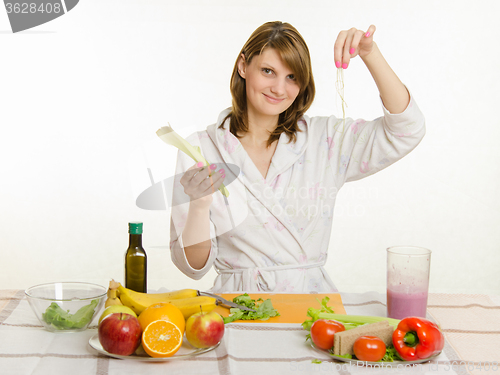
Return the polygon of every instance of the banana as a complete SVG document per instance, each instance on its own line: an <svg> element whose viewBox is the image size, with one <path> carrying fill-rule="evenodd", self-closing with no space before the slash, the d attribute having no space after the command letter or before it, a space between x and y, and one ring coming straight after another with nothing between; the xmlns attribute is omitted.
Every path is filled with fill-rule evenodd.
<svg viewBox="0 0 500 375"><path fill-rule="evenodd" d="M131 290L120 285L118 289L119 296L121 301L124 305L129 307L138 315L149 306L156 303L165 302L171 303L179 308L182 312L185 318L189 317L191 314L200 310L200 306L207 312L212 311L216 306L216 299L211 297L203 296L198 296L198 291L193 289L186 289L164 293L142 293Z"/></svg>
<svg viewBox="0 0 500 375"><path fill-rule="evenodd" d="M118 288L117 288L120 299L124 295L128 295L134 300L141 302L146 301L152 301L151 303L159 302L163 302L166 300L174 299L189 298L198 296L198 291L194 289L184 289L170 292L160 293L143 293L132 290L124 287L118 283Z"/></svg>
<svg viewBox="0 0 500 375"><path fill-rule="evenodd" d="M217 302L215 298L206 296L200 296L188 298L174 299L152 300L144 297L137 299L133 298L130 294L121 294L120 298L123 304L129 307L138 315L148 307L156 303L170 303L178 307L186 319L195 312L199 312L201 307L206 313L212 311L217 306Z"/></svg>
<svg viewBox="0 0 500 375"><path fill-rule="evenodd" d="M138 316L149 304L150 303L146 301L145 298L138 298L134 299L129 293L120 293L120 299L121 301L124 305L130 307Z"/></svg>
<svg viewBox="0 0 500 375"><path fill-rule="evenodd" d="M215 298L207 296L198 296L196 297L170 300L168 302L176 306L180 309L183 314L185 319L189 318L193 314L201 311L205 312L209 312L215 309L217 305L217 301Z"/></svg>
<svg viewBox="0 0 500 375"><path fill-rule="evenodd" d="M112 279L109 284L109 287L107 293L107 299L105 303L105 308L106 308L113 305L123 305L121 301L118 297L118 291L117 289L120 284L116 282Z"/></svg>

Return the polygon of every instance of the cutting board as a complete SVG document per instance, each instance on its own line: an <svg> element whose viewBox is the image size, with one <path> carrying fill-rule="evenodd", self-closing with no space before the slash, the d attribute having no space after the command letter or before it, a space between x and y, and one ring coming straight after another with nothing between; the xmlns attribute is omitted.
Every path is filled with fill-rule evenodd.
<svg viewBox="0 0 500 375"><path fill-rule="evenodd" d="M280 316L270 318L264 321L260 320L239 320L235 322L274 323L301 323L308 319L307 312L309 308L321 308L320 301L327 295L330 299L327 305L332 308L335 313L342 314L347 314L343 306L340 294L331 293L329 294L299 294L267 293L248 293L251 298L255 300L261 298L264 300L270 298L274 308L280 313ZM229 316L229 309L218 305L214 311L225 317ZM234 294L217 294L229 301L243 293L236 293Z"/></svg>

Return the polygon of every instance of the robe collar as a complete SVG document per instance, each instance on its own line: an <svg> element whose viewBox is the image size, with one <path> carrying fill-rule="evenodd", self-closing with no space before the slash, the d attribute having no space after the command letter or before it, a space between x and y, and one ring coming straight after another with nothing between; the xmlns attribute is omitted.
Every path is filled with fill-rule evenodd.
<svg viewBox="0 0 500 375"><path fill-rule="evenodd" d="M266 177L264 178L247 153L237 137L232 134L229 129L230 119L227 119L224 123L223 128L218 129L224 119L230 112L232 108L228 108L219 115L217 123L208 127L207 130L208 135L215 144L225 162L235 164L241 169L240 176L245 178L246 181L241 180L246 185L249 183L253 185L259 183L264 186L272 184L280 174L293 166L303 155L307 147L308 135L308 131L307 116L297 122L301 131L296 133L296 143L289 142L288 136L284 133L281 134Z"/></svg>
<svg viewBox="0 0 500 375"><path fill-rule="evenodd" d="M306 150L308 142L308 117L304 116L298 123L299 127L302 131L296 133L297 138L295 143L288 143L288 136L283 132L279 138L277 147L272 159L266 178L264 178L249 156L240 142L229 130L230 119L226 120L223 127L219 129L225 117L229 114L231 109L229 108L220 113L217 123L208 127L207 132L210 138L217 147L225 163L237 165L241 170L237 179L244 184L251 194L265 206L269 211L294 237L305 253L305 248L302 242L301 237L287 217L274 193L267 189L273 189L280 175L293 166L304 154ZM273 209L274 206L279 206L278 209Z"/></svg>

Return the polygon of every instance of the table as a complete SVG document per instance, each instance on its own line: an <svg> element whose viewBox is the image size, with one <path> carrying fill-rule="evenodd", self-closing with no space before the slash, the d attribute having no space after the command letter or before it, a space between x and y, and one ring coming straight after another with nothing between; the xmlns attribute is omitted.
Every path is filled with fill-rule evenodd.
<svg viewBox="0 0 500 375"><path fill-rule="evenodd" d="M121 375L126 374L238 374L307 374L312 373L347 374L399 374L416 373L477 374L500 373L500 296L453 294L429 294L427 317L440 325L446 337L446 344L442 353L430 362L410 368L401 369L369 368L335 362L313 350L305 340L305 331L297 324L230 324L226 326L226 333L219 347L214 351L183 361L149 363L109 358L98 353L88 345L89 338L98 332L94 321L88 331L76 333L51 333L43 329L30 308L22 290L0 290L0 374L73 374ZM385 295L374 292L359 294L340 293L348 314L386 316ZM311 363L315 359L322 360L321 364Z"/></svg>

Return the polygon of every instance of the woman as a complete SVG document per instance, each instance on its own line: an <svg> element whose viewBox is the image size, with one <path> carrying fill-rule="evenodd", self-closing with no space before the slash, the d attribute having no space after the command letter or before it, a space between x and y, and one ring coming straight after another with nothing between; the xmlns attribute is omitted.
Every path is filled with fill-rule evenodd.
<svg viewBox="0 0 500 375"><path fill-rule="evenodd" d="M305 113L314 99L315 91L308 48L298 31L287 23L269 22L258 28L244 45L236 61L231 81L232 107L222 112L216 124L189 137L189 142L200 147L206 159L213 164L206 168L194 164L182 153L178 154L177 175L182 176L174 185L171 233L171 259L181 271L192 278L200 279L213 265L218 273L212 291L332 292L337 290L324 268L331 230L336 193L345 182L359 179L377 172L408 154L421 140L425 133L424 118L405 87L387 64L373 40L375 26L371 26L366 32L354 29L340 32L334 47L334 55L337 68L347 69L351 59L359 55L375 80L383 103L383 117L370 121L321 117L308 118ZM223 196L217 190L232 171L235 179L229 186L229 209L225 206Z"/></svg>

